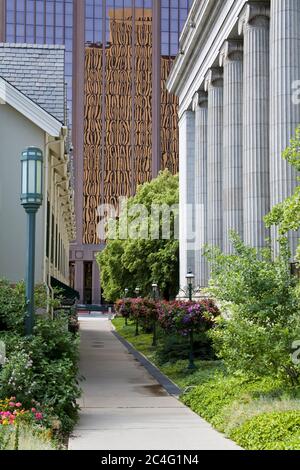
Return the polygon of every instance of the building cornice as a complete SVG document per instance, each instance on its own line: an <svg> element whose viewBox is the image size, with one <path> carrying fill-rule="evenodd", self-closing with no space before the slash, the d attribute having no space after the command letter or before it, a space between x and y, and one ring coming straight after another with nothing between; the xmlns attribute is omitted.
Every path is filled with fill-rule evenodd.
<svg viewBox="0 0 300 470"><path fill-rule="evenodd" d="M175 61L167 83L167 89L179 97L180 101L179 106L179 114L189 107L196 92L203 87L204 81L208 70L218 62L220 51L225 41L229 38L231 33L237 25L240 14L247 0L196 0L188 17L187 21L180 39L180 52Z"/></svg>
<svg viewBox="0 0 300 470"><path fill-rule="evenodd" d="M43 109L9 83L0 77L0 99L4 105L7 104L11 106L52 137L60 137L64 126L57 120Z"/></svg>

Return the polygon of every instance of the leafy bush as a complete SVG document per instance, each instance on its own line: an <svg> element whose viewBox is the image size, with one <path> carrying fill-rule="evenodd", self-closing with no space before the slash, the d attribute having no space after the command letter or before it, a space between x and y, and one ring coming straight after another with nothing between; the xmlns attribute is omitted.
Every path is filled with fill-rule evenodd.
<svg viewBox="0 0 300 470"><path fill-rule="evenodd" d="M275 381L271 378L266 378L262 379L256 378L250 378L246 376L228 376L223 373L218 373L206 383L197 386L186 393L182 397L182 401L194 411L202 417L212 423L218 430L223 431L226 424L225 412L232 403L236 401L240 403L248 403L263 396L276 397L280 397L283 391L281 383Z"/></svg>
<svg viewBox="0 0 300 470"><path fill-rule="evenodd" d="M190 351L190 346L187 341L186 338L181 335L171 334L161 336L158 344L155 356L156 362L160 365L168 363L174 363L182 359L188 359ZM205 332L194 335L194 354L196 358L200 358L204 360L214 359L214 352L212 348L211 341Z"/></svg>
<svg viewBox="0 0 300 470"><path fill-rule="evenodd" d="M11 286L9 282L5 280L0 280L0 331L6 330L11 331L22 333L24 328L24 322L25 300L24 291L24 287L22 283L15 286L16 287Z"/></svg>
<svg viewBox="0 0 300 470"><path fill-rule="evenodd" d="M78 337L68 331L68 319L65 315L52 320L45 318L38 318L33 338L25 338L10 333L0 334L0 339L5 341L7 348L7 360L0 372L0 398L16 395L18 400L29 408L33 399L42 404L48 415L52 418L60 421L61 431L65 433L71 431L77 418L78 408L76 400L80 395L77 376L78 372Z"/></svg>
<svg viewBox="0 0 300 470"><path fill-rule="evenodd" d="M14 333L23 334L24 332L24 321L26 305L25 296L25 285L23 281L14 286L4 279L0 279L0 331L13 331ZM40 309L46 311L48 305L57 308L60 304L60 298L56 290L57 298L53 301L48 298L46 289L44 285L38 285L35 289L35 306L36 310Z"/></svg>
<svg viewBox="0 0 300 470"><path fill-rule="evenodd" d="M300 411L289 411L285 412L277 413L276 412L259 415L247 421L236 429L231 432L230 437L243 447L250 450L300 450Z"/></svg>
<svg viewBox="0 0 300 470"><path fill-rule="evenodd" d="M127 298L125 299L120 299L115 302L115 310L117 314L118 315L128 319L130 316L132 311L131 306L131 301L132 299Z"/></svg>
<svg viewBox="0 0 300 470"><path fill-rule="evenodd" d="M300 366L293 363L291 355L293 341L300 339L300 306L297 291L297 279L291 275L289 263L289 253L286 247L286 243L282 243L280 256L272 262L270 250L262 250L259 254L255 249L245 246L237 235L231 235L236 254L226 255L215 249L208 249L207 254L212 266L212 279L208 291L231 312L230 318L219 323L219 327L212 332L212 336L217 353L223 358L230 371L240 370L249 373L283 378L283 379L297 385L300 375Z"/></svg>

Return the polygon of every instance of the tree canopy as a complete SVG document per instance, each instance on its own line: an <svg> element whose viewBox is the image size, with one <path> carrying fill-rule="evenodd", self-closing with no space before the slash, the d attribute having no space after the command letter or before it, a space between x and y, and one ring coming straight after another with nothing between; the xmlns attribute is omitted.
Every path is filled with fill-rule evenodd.
<svg viewBox="0 0 300 470"><path fill-rule="evenodd" d="M114 229L110 230L106 247L97 257L101 274L101 282L104 298L108 301L114 301L118 298L123 297L125 288L129 288L129 295L133 295L136 287L140 288L142 296L151 293L151 285L154 281L159 285L162 295L167 299L176 295L179 287L178 273L179 269L179 243L176 235L178 218L178 207L179 197L178 176L173 176L167 169L159 174L157 178L140 186L135 196L128 199L127 203L117 221L108 225ZM113 231L115 235L114 239L110 239Z"/></svg>

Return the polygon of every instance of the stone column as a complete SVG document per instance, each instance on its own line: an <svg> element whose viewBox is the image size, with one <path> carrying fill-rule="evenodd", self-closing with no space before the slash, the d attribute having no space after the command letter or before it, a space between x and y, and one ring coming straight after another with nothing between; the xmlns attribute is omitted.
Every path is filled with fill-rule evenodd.
<svg viewBox="0 0 300 470"><path fill-rule="evenodd" d="M269 232L266 228L263 219L270 209L269 196L269 10L267 4L261 3L247 3L243 10L239 22L239 34L244 34L244 85L243 140L244 149L243 154L243 177L244 239L247 244L257 248L265 247L265 241L269 236Z"/></svg>
<svg viewBox="0 0 300 470"><path fill-rule="evenodd" d="M79 292L80 296L80 302L82 303L84 299L83 300L84 290L84 265L82 260L77 260L76 258L75 265L75 290L77 290Z"/></svg>
<svg viewBox="0 0 300 470"><path fill-rule="evenodd" d="M179 227L180 249L180 286L183 290L186 286L186 275L189 270L195 271L194 250L193 216L194 200L194 183L195 137L195 113L190 110L185 110L181 116L179 123L179 192L180 196L179 209Z"/></svg>
<svg viewBox="0 0 300 470"><path fill-rule="evenodd" d="M223 249L225 253L233 253L233 248L229 238L231 229L243 237L243 187L242 183L243 177L242 166L243 144L243 41L226 41L221 49L220 58L220 66L223 66L224 84L224 94L223 119L224 123L223 132L224 132L223 139Z"/></svg>
<svg viewBox="0 0 300 470"><path fill-rule="evenodd" d="M270 190L271 207L281 202L293 193L297 184L295 171L281 156L282 152L289 144L291 138L295 133L295 129L300 123L300 107L299 94L295 95L296 89L300 89L300 17L300 0L271 0L270 48L271 52L270 73ZM299 232L292 232L289 236L293 255L295 252L299 236ZM276 241L278 234L276 229L272 227L272 244L276 253L278 247Z"/></svg>
<svg viewBox="0 0 300 470"><path fill-rule="evenodd" d="M195 255L195 285L201 287L206 287L208 282L208 267L207 262L203 254L203 248L207 241L207 125L208 103L208 96L204 91L200 91L194 96L193 107L195 114L195 171L194 175L195 181L195 234L196 238Z"/></svg>
<svg viewBox="0 0 300 470"><path fill-rule="evenodd" d="M223 245L223 225L222 221L223 217L222 192L222 169L223 147L223 74L221 68L212 68L208 73L205 80L205 89L208 93L208 120L207 155L207 241L209 245L217 246L222 249Z"/></svg>
<svg viewBox="0 0 300 470"><path fill-rule="evenodd" d="M96 260L97 259L94 259L93 264L93 272L92 276L93 284L92 288L93 288L92 296L92 300L93 304L98 305L102 304L101 303L101 297L100 290L101 292L100 283L100 273L99 266Z"/></svg>

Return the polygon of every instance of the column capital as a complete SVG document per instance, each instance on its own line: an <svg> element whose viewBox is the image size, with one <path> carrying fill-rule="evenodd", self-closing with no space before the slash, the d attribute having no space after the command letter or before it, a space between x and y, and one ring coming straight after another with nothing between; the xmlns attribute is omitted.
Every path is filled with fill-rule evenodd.
<svg viewBox="0 0 300 470"><path fill-rule="evenodd" d="M197 107L203 107L203 108L207 107L208 103L208 96L206 92L201 90L199 90L199 91L195 93L192 106L193 107L193 111L196 111Z"/></svg>
<svg viewBox="0 0 300 470"><path fill-rule="evenodd" d="M223 72L222 68L218 67L212 67L208 72L205 78L205 83L204 85L205 91L209 91L209 89L216 87L222 87L223 85Z"/></svg>
<svg viewBox="0 0 300 470"><path fill-rule="evenodd" d="M238 32L241 36L244 32L246 27L250 26L265 27L269 27L270 14L270 10L269 3L265 2L261 3L248 2L244 7L241 12L239 17L238 26Z"/></svg>
<svg viewBox="0 0 300 470"><path fill-rule="evenodd" d="M223 44L223 45L220 51L219 59L219 63L220 67L222 67L229 61L239 61L243 60L243 41L241 40L226 40Z"/></svg>

